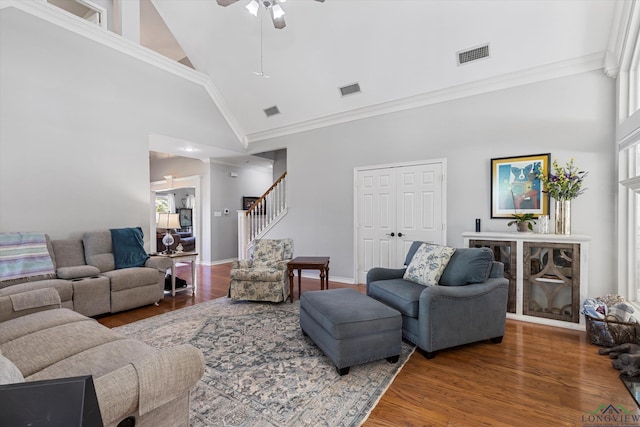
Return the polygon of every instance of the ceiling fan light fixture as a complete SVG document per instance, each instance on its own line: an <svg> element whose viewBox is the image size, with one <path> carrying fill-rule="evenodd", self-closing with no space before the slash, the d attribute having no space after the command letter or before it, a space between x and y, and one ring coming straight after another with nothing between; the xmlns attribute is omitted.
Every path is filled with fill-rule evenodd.
<svg viewBox="0 0 640 427"><path fill-rule="evenodd" d="M285 12L279 4L274 4L272 7L273 19L278 19L285 15Z"/></svg>
<svg viewBox="0 0 640 427"><path fill-rule="evenodd" d="M259 8L259 4L257 0L251 0L245 7L253 16L257 16Z"/></svg>

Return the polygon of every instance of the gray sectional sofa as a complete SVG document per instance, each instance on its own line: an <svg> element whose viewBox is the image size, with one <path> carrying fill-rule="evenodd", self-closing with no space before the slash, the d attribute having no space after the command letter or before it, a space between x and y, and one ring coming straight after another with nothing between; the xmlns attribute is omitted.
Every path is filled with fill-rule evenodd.
<svg viewBox="0 0 640 427"><path fill-rule="evenodd" d="M189 423L189 393L204 373L204 358L199 350L189 344L158 350L137 340L128 338L101 325L95 320L61 307L60 294L50 287L21 293L19 301L11 296L0 297L0 306L12 311L11 319L0 323L0 384L7 384L92 375L104 426L115 427L128 418L122 425L134 419L136 427L187 427ZM57 425L53 419L50 425Z"/></svg>
<svg viewBox="0 0 640 427"><path fill-rule="evenodd" d="M47 246L54 265L55 276L41 276L10 280L0 282L0 297L20 294L27 291L48 288L56 288L60 297L62 307L71 309L86 316L94 316L106 313L113 313L156 303L164 297L164 282L167 269L171 267L171 260L165 257L152 256L147 260L144 267L135 267L116 269L111 234L109 230L87 232L79 239L50 240L47 236ZM0 321L8 319L15 315L5 301L5 307L0 303Z"/></svg>

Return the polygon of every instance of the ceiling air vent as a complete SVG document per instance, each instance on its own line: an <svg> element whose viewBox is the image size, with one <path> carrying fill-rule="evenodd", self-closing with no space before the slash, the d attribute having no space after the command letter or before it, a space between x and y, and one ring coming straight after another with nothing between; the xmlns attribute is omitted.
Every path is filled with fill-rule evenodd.
<svg viewBox="0 0 640 427"><path fill-rule="evenodd" d="M277 106L273 106L263 110L267 117L270 117L274 115L280 114L280 112Z"/></svg>
<svg viewBox="0 0 640 427"><path fill-rule="evenodd" d="M457 57L458 65L460 65L489 57L489 43L481 46L457 52Z"/></svg>
<svg viewBox="0 0 640 427"><path fill-rule="evenodd" d="M362 92L358 83L355 83L345 86L339 88L342 97Z"/></svg>

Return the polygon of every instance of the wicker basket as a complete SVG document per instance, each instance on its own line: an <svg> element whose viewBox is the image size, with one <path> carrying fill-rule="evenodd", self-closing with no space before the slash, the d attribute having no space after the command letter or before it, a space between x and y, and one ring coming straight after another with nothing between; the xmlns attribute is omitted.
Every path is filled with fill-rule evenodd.
<svg viewBox="0 0 640 427"><path fill-rule="evenodd" d="M626 343L635 343L640 344L640 326L636 323L627 323L606 319L595 319L585 314L587 335L591 343L599 346L610 347Z"/></svg>

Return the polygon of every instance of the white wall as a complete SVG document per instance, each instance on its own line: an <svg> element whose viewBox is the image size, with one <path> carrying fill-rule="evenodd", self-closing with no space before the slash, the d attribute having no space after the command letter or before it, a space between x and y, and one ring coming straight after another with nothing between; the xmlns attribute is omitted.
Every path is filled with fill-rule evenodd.
<svg viewBox="0 0 640 427"><path fill-rule="evenodd" d="M13 9L2 10L0 20L0 231L45 231L54 239L81 235L83 231L140 225L149 236L150 208L149 133L168 135L200 143L238 144L231 130L214 128L212 124L221 115L202 87Z"/></svg>
<svg viewBox="0 0 640 427"><path fill-rule="evenodd" d="M233 259L237 258L238 252L238 221L237 210L242 209L242 196L260 197L273 183L271 170L260 168L234 166L212 163L211 168L210 196L211 204L211 260L215 261ZM237 173L237 177L230 177L231 172ZM224 209L228 209L230 214L224 215Z"/></svg>
<svg viewBox="0 0 640 427"><path fill-rule="evenodd" d="M141 225L148 237L150 217L148 135L152 133L225 147L237 143L230 128L212 128L220 114L202 88L14 10L3 10L0 20L0 231L46 230L53 238L65 238L89 230ZM483 230L507 230L505 220L490 220L489 160L493 157L550 152L562 161L574 156L578 165L590 171L587 193L576 200L573 207L573 233L592 235L590 271L592 296L614 291L614 141L615 82L597 71L315 130L250 145L251 153L287 148L289 215L271 231L270 237L294 237L296 255L331 255L331 277L353 278L353 171L355 167L423 159L448 158L448 243L456 247L462 244L461 232L473 229L474 218L482 218ZM203 194L211 194L211 201L203 200L203 216L239 205L225 167L210 165L211 176L203 184ZM230 216L215 219L208 230L203 224L203 233L210 233L212 241L225 241L236 229ZM237 253L235 239L228 246L211 251L211 260L233 258Z"/></svg>
<svg viewBox="0 0 640 427"><path fill-rule="evenodd" d="M614 129L615 95L614 82L599 71L572 76L343 124L253 144L250 149L256 152L287 147L289 215L274 228L269 237L294 237L296 255L331 255L331 276L349 279L354 277L354 247L353 171L355 167L425 159L446 158L448 167L448 245L462 246L461 232L474 230L474 218L481 218L483 231L508 231L505 219L490 219L490 158L545 153L564 162L573 156L578 166L590 171L585 185L590 189L573 202L573 233L593 236L590 261L591 295L598 295L616 291L612 275L614 268Z"/></svg>

